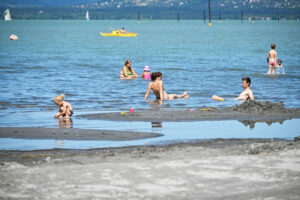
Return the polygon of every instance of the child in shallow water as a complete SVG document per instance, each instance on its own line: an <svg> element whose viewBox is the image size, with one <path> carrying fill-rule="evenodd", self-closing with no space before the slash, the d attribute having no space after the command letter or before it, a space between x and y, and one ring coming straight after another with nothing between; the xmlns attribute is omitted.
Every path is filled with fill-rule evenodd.
<svg viewBox="0 0 300 200"><path fill-rule="evenodd" d="M149 66L145 66L144 68L144 72L142 73L141 78L145 79L143 80L147 80L151 79L150 68Z"/></svg>
<svg viewBox="0 0 300 200"><path fill-rule="evenodd" d="M55 118L57 118L61 116L64 117L71 117L73 114L73 109L70 103L69 103L65 101L63 101L65 97L65 95L61 94L63 95L55 96L53 100L55 104L59 106L59 110L57 114L56 113Z"/></svg>
<svg viewBox="0 0 300 200"><path fill-rule="evenodd" d="M275 74L285 74L285 69L283 65L282 64L282 59L278 59L278 63L275 68Z"/></svg>
<svg viewBox="0 0 300 200"><path fill-rule="evenodd" d="M164 88L162 78L162 73L160 72L153 72L151 75L151 81L148 86L148 89L144 98L146 101L151 91L152 90L156 96L156 99L159 100L172 100L178 98L190 98L186 90L182 95L174 94L167 94L164 90Z"/></svg>

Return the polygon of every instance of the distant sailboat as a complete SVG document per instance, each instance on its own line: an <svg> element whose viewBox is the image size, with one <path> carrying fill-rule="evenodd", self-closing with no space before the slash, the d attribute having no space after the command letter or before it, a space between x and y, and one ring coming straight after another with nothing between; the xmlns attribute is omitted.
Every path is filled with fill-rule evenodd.
<svg viewBox="0 0 300 200"><path fill-rule="evenodd" d="M90 20L89 17L89 12L87 10L86 15L86 20L89 21Z"/></svg>
<svg viewBox="0 0 300 200"><path fill-rule="evenodd" d="M4 13L4 19L7 21L11 20L11 17L9 9L6 9Z"/></svg>
<svg viewBox="0 0 300 200"><path fill-rule="evenodd" d="M140 10L138 8L138 23L139 25L141 21L140 14Z"/></svg>

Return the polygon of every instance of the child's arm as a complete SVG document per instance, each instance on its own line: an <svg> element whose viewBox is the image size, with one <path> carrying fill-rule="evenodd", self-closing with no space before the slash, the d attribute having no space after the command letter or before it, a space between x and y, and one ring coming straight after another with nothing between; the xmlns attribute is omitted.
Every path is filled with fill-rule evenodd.
<svg viewBox="0 0 300 200"><path fill-rule="evenodd" d="M150 84L152 83L149 83L147 92L146 93L144 98L146 101L151 91L151 87Z"/></svg>
<svg viewBox="0 0 300 200"><path fill-rule="evenodd" d="M143 72L141 76L141 78L144 78L144 73L146 72Z"/></svg>
<svg viewBox="0 0 300 200"><path fill-rule="evenodd" d="M61 114L60 112L59 112L53 117L57 118L62 115Z"/></svg>
<svg viewBox="0 0 300 200"><path fill-rule="evenodd" d="M134 77L138 77L138 76L132 67L132 72L134 75Z"/></svg>
<svg viewBox="0 0 300 200"><path fill-rule="evenodd" d="M62 111L61 110L61 106L58 112L55 116L55 118L57 118L63 115Z"/></svg>
<svg viewBox="0 0 300 200"><path fill-rule="evenodd" d="M252 91L250 90L248 93L248 95L250 99L250 100L254 100L254 96Z"/></svg>
<svg viewBox="0 0 300 200"><path fill-rule="evenodd" d="M64 116L66 114L67 110L67 106L64 102L63 104L60 109L61 109L60 115Z"/></svg>

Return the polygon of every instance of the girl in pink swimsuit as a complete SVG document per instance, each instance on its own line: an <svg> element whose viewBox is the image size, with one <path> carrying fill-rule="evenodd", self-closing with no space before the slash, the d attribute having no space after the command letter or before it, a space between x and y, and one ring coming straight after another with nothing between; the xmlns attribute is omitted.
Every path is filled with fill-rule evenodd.
<svg viewBox="0 0 300 200"><path fill-rule="evenodd" d="M151 79L150 68L149 66L145 66L144 68L144 72L142 73L141 78L143 78L145 80L150 80Z"/></svg>

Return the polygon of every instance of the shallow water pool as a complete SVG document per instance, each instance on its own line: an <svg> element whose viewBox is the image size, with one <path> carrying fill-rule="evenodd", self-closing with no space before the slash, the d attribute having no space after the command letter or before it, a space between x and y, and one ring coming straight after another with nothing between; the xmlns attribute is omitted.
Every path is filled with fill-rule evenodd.
<svg viewBox="0 0 300 200"><path fill-rule="evenodd" d="M238 121L234 120L218 121L206 121L184 122L132 122L118 121L90 120L73 117L71 121L57 120L49 117L49 113L42 113L32 113L20 116L16 115L6 117L10 122L0 122L0 126L23 127L68 128L94 129L111 130L119 130L160 133L164 136L149 139L126 141L89 141L67 140L41 139L22 139L0 138L0 150L25 150L48 149L58 148L71 149L84 149L110 147L116 147L140 145L158 145L171 143L220 138L226 139L235 138L273 138L292 139L300 134L300 119L295 119L283 121L270 122Z"/></svg>

